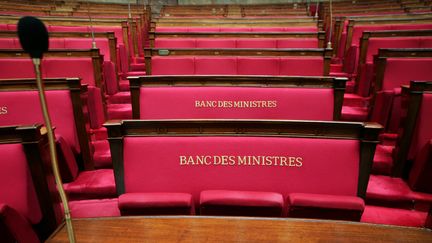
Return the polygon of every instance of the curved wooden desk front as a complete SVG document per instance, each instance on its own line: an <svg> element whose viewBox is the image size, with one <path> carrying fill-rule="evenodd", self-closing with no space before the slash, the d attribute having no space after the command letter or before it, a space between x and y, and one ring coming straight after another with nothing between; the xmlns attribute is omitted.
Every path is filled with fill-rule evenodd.
<svg viewBox="0 0 432 243"><path fill-rule="evenodd" d="M124 242L130 243L135 242L365 242L369 243L376 242L432 242L432 231L427 229L378 225L351 222L295 219L259 218L227 217L209 217L167 216L165 217L129 217L82 219L74 219L73 223L77 242L113 242L117 243ZM68 242L66 231L64 223L46 242Z"/></svg>

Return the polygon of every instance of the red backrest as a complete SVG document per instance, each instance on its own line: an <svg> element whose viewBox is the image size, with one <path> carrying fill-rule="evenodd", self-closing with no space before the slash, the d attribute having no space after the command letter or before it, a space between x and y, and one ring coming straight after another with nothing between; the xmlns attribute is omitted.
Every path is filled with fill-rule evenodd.
<svg viewBox="0 0 432 243"><path fill-rule="evenodd" d="M17 58L0 58L0 68L1 66L0 78L4 79L11 78L34 78L35 76L34 68L31 60L27 58L23 59Z"/></svg>
<svg viewBox="0 0 432 243"><path fill-rule="evenodd" d="M272 119L305 120L333 120L334 106L334 93L332 88L267 88L243 87L142 87L140 91L140 119L205 119L209 118L216 119Z"/></svg>
<svg viewBox="0 0 432 243"><path fill-rule="evenodd" d="M87 84L92 86L96 86L94 74L95 70L93 68L92 58L45 58L42 64L44 75L44 77L50 78L69 77L78 77L82 79L82 84Z"/></svg>
<svg viewBox="0 0 432 243"><path fill-rule="evenodd" d="M237 57L201 57L197 56L194 61L195 65L195 74L200 75L237 75Z"/></svg>
<svg viewBox="0 0 432 243"><path fill-rule="evenodd" d="M156 27L156 31L159 32L188 32L188 27Z"/></svg>
<svg viewBox="0 0 432 243"><path fill-rule="evenodd" d="M220 30L220 32L251 32L251 28L245 27L221 27ZM193 31L188 31L191 32Z"/></svg>
<svg viewBox="0 0 432 243"><path fill-rule="evenodd" d="M124 180L126 193L141 192L190 192L197 201L201 191L214 189L279 192L285 196L289 193L298 192L339 195L356 196L358 184L360 143L356 140L342 139L264 137L167 137L124 137ZM279 165L283 159L283 166Z"/></svg>
<svg viewBox="0 0 432 243"><path fill-rule="evenodd" d="M240 75L278 75L279 73L279 58L267 57L262 58L252 57L238 57L237 60L237 74Z"/></svg>
<svg viewBox="0 0 432 243"><path fill-rule="evenodd" d="M432 76L432 58L387 58L382 86L382 90L393 90L394 88L398 88L402 85L408 85L411 80L429 80Z"/></svg>
<svg viewBox="0 0 432 243"><path fill-rule="evenodd" d="M28 162L23 148L21 144L0 144L0 152L3 156L0 156L0 168L1 166L0 175L0 202L4 203L15 209L19 213L25 217L31 224L38 224L42 218L42 215L28 165ZM0 115L1 120L4 115Z"/></svg>
<svg viewBox="0 0 432 243"><path fill-rule="evenodd" d="M194 66L194 57L152 57L151 63L152 67L152 75L162 75L160 74L169 75L185 75L189 74L190 75L195 73Z"/></svg>
<svg viewBox="0 0 432 243"><path fill-rule="evenodd" d="M40 106L38 91L2 91L0 94L1 105L7 107L7 114L0 115L0 126L22 124L44 123ZM48 90L46 94L49 111L51 115L52 124L55 128L55 132L59 134L72 146L73 150L76 154L80 154L80 147L78 141L74 117L72 103L69 91L63 90Z"/></svg>
<svg viewBox="0 0 432 243"><path fill-rule="evenodd" d="M50 38L49 41L49 47L50 51L52 49L65 49L65 42L64 38Z"/></svg>
<svg viewBox="0 0 432 243"><path fill-rule="evenodd" d="M0 38L0 49L16 49L17 47L15 41L13 41L17 38Z"/></svg>
<svg viewBox="0 0 432 243"><path fill-rule="evenodd" d="M277 47L277 43L276 39L268 38L238 38L237 41L237 48L275 48Z"/></svg>
<svg viewBox="0 0 432 243"><path fill-rule="evenodd" d="M324 61L322 57L307 57L303 58L297 57L284 57L280 59L280 71L279 75L290 75L294 76L298 75L303 76L322 76L324 72Z"/></svg>

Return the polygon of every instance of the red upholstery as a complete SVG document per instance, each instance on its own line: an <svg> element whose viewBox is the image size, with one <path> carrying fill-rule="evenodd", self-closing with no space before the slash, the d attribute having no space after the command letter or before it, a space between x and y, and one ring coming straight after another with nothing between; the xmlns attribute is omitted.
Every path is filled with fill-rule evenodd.
<svg viewBox="0 0 432 243"><path fill-rule="evenodd" d="M0 99L3 105L8 107L8 111L7 115L0 115L0 125L31 124L38 122L43 124L43 119L37 91L9 91L7 92L0 92ZM51 116L52 123L56 128L56 133L61 134L64 139L70 144L75 154L79 154L80 150L77 135L75 128L75 122L73 112L72 103L69 92L65 90L48 90L46 94L48 106Z"/></svg>
<svg viewBox="0 0 432 243"><path fill-rule="evenodd" d="M79 171L78 166L76 162L75 156L72 151L71 152L70 146L64 139L61 135L56 134L56 145L59 165L59 169L61 174L62 181L65 183L70 182L76 179L78 175Z"/></svg>
<svg viewBox="0 0 432 243"><path fill-rule="evenodd" d="M427 145L432 137L432 127L429 125L432 124L432 118L430 110L432 106L432 94L426 92L423 96L421 105L417 120L416 129L411 144L409 159L414 159L417 154Z"/></svg>
<svg viewBox="0 0 432 243"><path fill-rule="evenodd" d="M376 93L374 107L372 108L371 117L371 121L379 123L384 127L387 128L387 124L389 123L390 115L392 110L392 106L395 96L395 92L392 90L384 90Z"/></svg>
<svg viewBox="0 0 432 243"><path fill-rule="evenodd" d="M361 218L361 222L379 224L396 225L400 226L421 227L425 226L425 221L427 216L426 212L411 210L394 208L382 207L377 206L367 205Z"/></svg>
<svg viewBox="0 0 432 243"><path fill-rule="evenodd" d="M196 40L191 38L156 38L155 41L155 48L195 48L196 46Z"/></svg>
<svg viewBox="0 0 432 243"><path fill-rule="evenodd" d="M237 42L237 48L276 48L277 46L277 40L272 38L238 38L236 42Z"/></svg>
<svg viewBox="0 0 432 243"><path fill-rule="evenodd" d="M192 139L188 137L125 137L124 142L124 180L126 193L161 192L189 192L196 201L201 191L208 190L270 191L280 193L285 196L292 192L298 191L309 193L356 196L357 192L359 157L359 142L352 140L326 139L254 137L196 137ZM289 163L286 159L283 166L253 166L251 154L263 156L294 156ZM212 165L192 165L189 158L194 158L206 155L210 155L205 162ZM302 157L302 166L298 167L300 163L295 161L295 157ZM236 166L231 164L233 159L236 165L236 158L242 163ZM326 158L327 163L322 163L322 158ZM339 170L328 170L329 166ZM246 165L249 157L251 165ZM186 163L189 159L189 165L180 165Z"/></svg>
<svg viewBox="0 0 432 243"><path fill-rule="evenodd" d="M334 96L333 89L284 88L224 87L142 87L140 93L140 119L184 119L211 118L260 119L288 119L311 120L333 120L334 106L333 108ZM246 101L264 101L252 104L256 107L248 107L251 103Z"/></svg>
<svg viewBox="0 0 432 243"><path fill-rule="evenodd" d="M237 75L237 57L200 57L196 56L194 61L195 65L195 74L200 75Z"/></svg>
<svg viewBox="0 0 432 243"><path fill-rule="evenodd" d="M282 213L284 205L284 200L282 194L271 192L247 191L239 191L217 190L207 190L200 193L200 215L224 215L247 216L267 216L278 217L282 216Z"/></svg>
<svg viewBox="0 0 432 243"><path fill-rule="evenodd" d="M96 169L97 168L112 168L112 164L111 155L110 149L108 141L104 138L105 139L101 140L92 141L92 145L94 146L93 161ZM107 136L106 131L105 132L105 137Z"/></svg>
<svg viewBox="0 0 432 243"><path fill-rule="evenodd" d="M70 200L90 199L101 198L110 198L116 196L116 190L115 186L113 170L111 169L99 169L97 170L87 171L83 171L79 173L78 177L72 182L64 184L64 188Z"/></svg>
<svg viewBox="0 0 432 243"><path fill-rule="evenodd" d="M114 32L114 34L117 40L117 45L124 44L125 40L123 38L123 31L121 26L91 26L93 27L88 27L88 28L87 32L91 32L91 28L93 28L93 31L98 32Z"/></svg>
<svg viewBox="0 0 432 243"><path fill-rule="evenodd" d="M378 175L371 175L369 181L367 192L367 201L375 204L379 204L393 207L397 206L400 207L411 208L413 203L414 197L412 192L408 185L400 178L394 178L386 176Z"/></svg>
<svg viewBox="0 0 432 243"><path fill-rule="evenodd" d="M104 61L103 64L103 72L106 90L106 93L109 95L113 95L117 93L118 91L118 87L117 76L114 63L113 63L109 61Z"/></svg>
<svg viewBox="0 0 432 243"><path fill-rule="evenodd" d="M103 108L102 97L101 91L99 88L92 86L88 86L88 94L87 105L89 112L90 127L94 129L96 129L102 126L102 125L105 121L106 120Z"/></svg>
<svg viewBox="0 0 432 243"><path fill-rule="evenodd" d="M216 39L210 38L203 38L201 39L197 39L196 42L196 48L236 48L237 46L236 39L224 38L214 38Z"/></svg>
<svg viewBox="0 0 432 243"><path fill-rule="evenodd" d="M156 27L156 32L188 32L188 27Z"/></svg>
<svg viewBox="0 0 432 243"><path fill-rule="evenodd" d="M0 58L0 66L2 71L0 73L0 78L4 79L13 78L34 78L35 76L34 68L31 60L27 58L23 59L11 58Z"/></svg>
<svg viewBox="0 0 432 243"><path fill-rule="evenodd" d="M8 243L11 242L37 243L40 242L36 234L27 220L18 212L12 208L6 205L7 204L0 203L0 225L5 225L7 233L0 231L1 233L10 234L11 239L7 239L5 234L1 234L2 242Z"/></svg>
<svg viewBox="0 0 432 243"><path fill-rule="evenodd" d="M0 49L15 49L18 47L15 44L15 39L17 38L1 38L0 41Z"/></svg>
<svg viewBox="0 0 432 243"><path fill-rule="evenodd" d="M250 32L251 30L251 28L243 27L221 27L220 30L220 32ZM192 32L191 30L190 32Z"/></svg>
<svg viewBox="0 0 432 243"><path fill-rule="evenodd" d="M65 42L64 38L50 38L49 41L49 47L50 51L52 49L65 49Z"/></svg>
<svg viewBox="0 0 432 243"><path fill-rule="evenodd" d="M393 164L393 160L392 153L393 155L394 146L387 146L379 144L376 147L375 155L374 155L372 171L375 174L390 175L391 173L392 168Z"/></svg>
<svg viewBox="0 0 432 243"><path fill-rule="evenodd" d="M42 64L44 73L45 73L45 77L53 78L58 77L78 77L82 79L81 84L88 84L92 86L96 86L94 76L94 71L93 66L91 58L50 58L48 59L44 59Z"/></svg>
<svg viewBox="0 0 432 243"><path fill-rule="evenodd" d="M416 157L412 167L410 173L408 181L409 186L414 190L423 192L432 193L432 186L430 182L430 178L432 178L432 163L430 163L432 159L432 140L430 140L419 152Z"/></svg>
<svg viewBox="0 0 432 243"><path fill-rule="evenodd" d="M193 214L194 210L193 200L191 195L187 193L127 193L119 196L119 208L123 216L128 215L162 215L176 215L181 214L188 215Z"/></svg>
<svg viewBox="0 0 432 243"><path fill-rule="evenodd" d="M158 75L162 74L167 75L193 75L195 71L194 68L194 57L152 57L152 75Z"/></svg>
<svg viewBox="0 0 432 243"><path fill-rule="evenodd" d="M324 208L335 209L341 209L350 210L363 211L365 206L364 202L361 198L354 196L341 196L317 194L295 193L290 193L288 197L289 205L291 207L316 207L324 209Z"/></svg>
<svg viewBox="0 0 432 243"><path fill-rule="evenodd" d="M366 121L368 116L368 109L365 107L357 107L343 106L342 109L341 120L346 121Z"/></svg>
<svg viewBox="0 0 432 243"><path fill-rule="evenodd" d="M238 57L237 60L237 71L239 75L278 75L279 73L279 58L264 58L244 57Z"/></svg>
<svg viewBox="0 0 432 243"><path fill-rule="evenodd" d="M90 38L64 38L65 48L70 49L91 49L92 47L92 39ZM98 48L100 52L103 56L105 61L109 61L111 57L108 39L106 38L95 38L96 46Z"/></svg>
<svg viewBox="0 0 432 243"><path fill-rule="evenodd" d="M0 173L0 181L1 179L0 188L0 202L5 204L11 207L28 220L29 223L34 224L39 223L42 218L42 214L40 209L39 204L30 173L27 159L21 144L0 144L0 152L3 156L0 156L0 164L1 168Z"/></svg>
<svg viewBox="0 0 432 243"><path fill-rule="evenodd" d="M323 58L319 57L296 58L294 57L288 58L290 57L284 57L280 59L280 70L279 75L288 75L297 76L295 75L304 76L323 76L324 72L324 62Z"/></svg>
<svg viewBox="0 0 432 243"><path fill-rule="evenodd" d="M287 38L285 39L277 39L277 43L276 48L318 48L318 39L316 38Z"/></svg>
<svg viewBox="0 0 432 243"><path fill-rule="evenodd" d="M352 196L330 195L303 193L291 193L288 197L288 217L317 218L321 218L345 220L354 220L359 221L365 206L364 201L360 197Z"/></svg>
<svg viewBox="0 0 432 243"><path fill-rule="evenodd" d="M112 199L105 199L83 200L73 201L69 202L69 206L71 211L72 218L84 218L107 217L116 217L120 216L120 212L118 206L118 201L117 197Z"/></svg>
<svg viewBox="0 0 432 243"><path fill-rule="evenodd" d="M429 80L432 75L432 69L430 68L432 64L432 58L387 58L386 66L385 70L383 83L382 88L384 90L391 90L395 88L398 88L402 85L408 85L411 80Z"/></svg>

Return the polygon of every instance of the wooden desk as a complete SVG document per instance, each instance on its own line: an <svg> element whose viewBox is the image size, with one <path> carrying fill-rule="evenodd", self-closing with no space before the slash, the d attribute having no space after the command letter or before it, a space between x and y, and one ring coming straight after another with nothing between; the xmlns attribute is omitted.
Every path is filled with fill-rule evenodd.
<svg viewBox="0 0 432 243"><path fill-rule="evenodd" d="M129 243L136 242L365 242L369 243L380 242L432 242L432 231L427 229L378 225L350 222L294 219L258 218L228 217L196 217L168 216L166 217L130 217L110 218L74 219L73 224L77 242L81 243L86 242L125 242ZM66 231L63 223L46 242L68 242Z"/></svg>

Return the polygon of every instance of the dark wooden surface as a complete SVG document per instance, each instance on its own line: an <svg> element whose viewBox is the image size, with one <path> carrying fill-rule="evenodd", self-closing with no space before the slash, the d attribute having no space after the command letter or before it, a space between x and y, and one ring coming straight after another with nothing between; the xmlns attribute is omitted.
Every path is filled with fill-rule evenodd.
<svg viewBox="0 0 432 243"><path fill-rule="evenodd" d="M81 243L90 242L113 242L118 243L125 242L129 243L134 242L369 242L432 242L432 231L427 229L378 225L360 223L336 221L310 220L294 219L223 217L124 217L120 218L78 219L72 220L75 231L76 241ZM68 242L65 226L61 225L57 230L46 242Z"/></svg>

